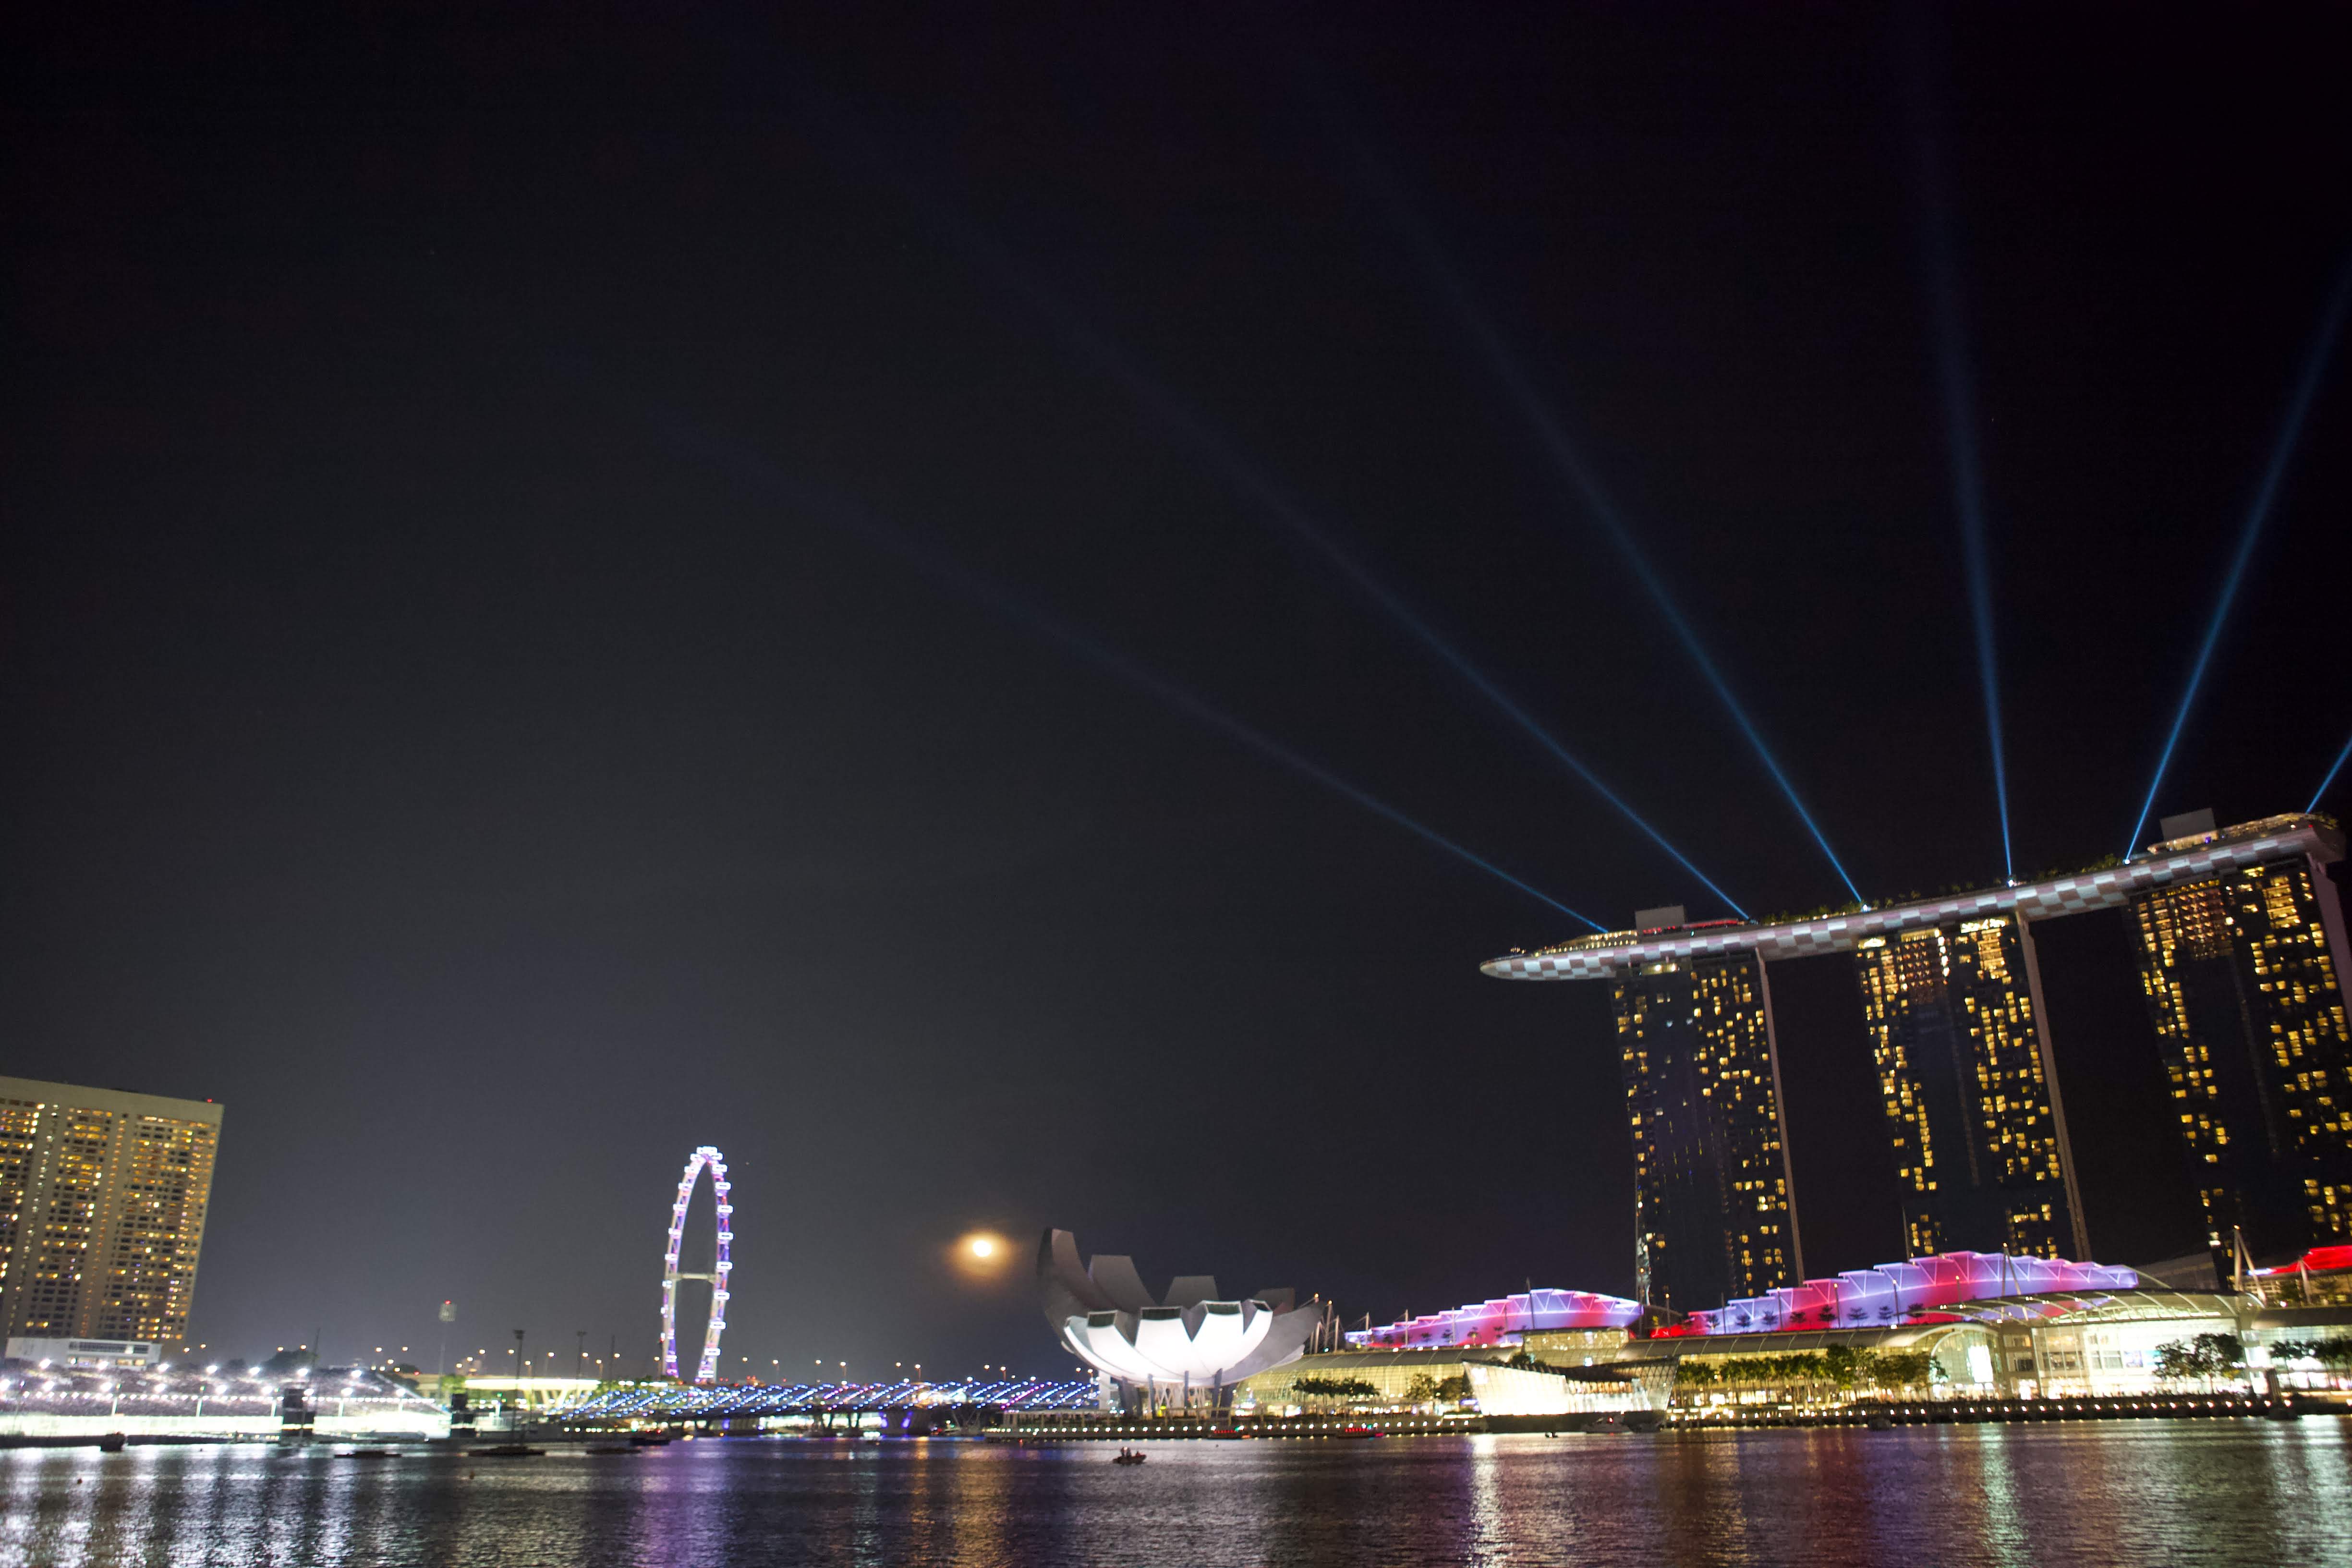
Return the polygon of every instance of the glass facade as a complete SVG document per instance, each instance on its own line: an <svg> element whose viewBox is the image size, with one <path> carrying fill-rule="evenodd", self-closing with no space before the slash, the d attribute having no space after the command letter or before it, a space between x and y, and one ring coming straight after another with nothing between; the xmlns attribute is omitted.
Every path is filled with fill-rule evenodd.
<svg viewBox="0 0 2352 1568"><path fill-rule="evenodd" d="M2341 971L2345 932L2335 889L2313 858L2298 857L2142 894L2132 905L2142 982L2187 1152L2195 1167L2210 1246L2225 1278L2234 1269L2235 1232L2257 1258L2352 1240L2352 1057Z"/></svg>
<svg viewBox="0 0 2352 1568"><path fill-rule="evenodd" d="M1635 1161L1637 1293L1643 1300L1688 1312L1789 1285L1801 1276L1764 964L1752 952L1650 963L1617 976L1612 991Z"/></svg>
<svg viewBox="0 0 2352 1568"><path fill-rule="evenodd" d="M2050 1258L2083 1256L2065 1178L2063 1136L2037 1022L2025 936L2012 917L2001 915L1869 938L1855 952L1856 972L1897 1172L1908 1258L1960 1250Z"/></svg>
<svg viewBox="0 0 2352 1568"><path fill-rule="evenodd" d="M221 1120L217 1105L0 1077L0 1337L115 1339L171 1343L184 1341Z"/></svg>

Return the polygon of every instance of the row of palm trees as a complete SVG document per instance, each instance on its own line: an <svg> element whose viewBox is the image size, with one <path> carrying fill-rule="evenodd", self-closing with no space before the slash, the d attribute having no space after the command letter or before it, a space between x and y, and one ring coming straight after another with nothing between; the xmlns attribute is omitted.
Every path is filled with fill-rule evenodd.
<svg viewBox="0 0 2352 1568"><path fill-rule="evenodd" d="M1926 1389L1937 1373L1930 1353L1924 1351L1869 1351L1835 1345L1822 1352L1730 1358L1715 1363L1685 1359L1677 1368L1675 1388L1677 1394L1716 1387L1801 1389L1807 1400L1816 1400L1831 1391L1843 1392L1860 1387L1906 1393Z"/></svg>

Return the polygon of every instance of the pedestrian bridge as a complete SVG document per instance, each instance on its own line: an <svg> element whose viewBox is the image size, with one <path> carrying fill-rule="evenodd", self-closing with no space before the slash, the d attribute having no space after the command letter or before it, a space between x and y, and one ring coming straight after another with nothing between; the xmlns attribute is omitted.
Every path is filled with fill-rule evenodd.
<svg viewBox="0 0 2352 1568"><path fill-rule="evenodd" d="M1100 1396L1093 1380L1053 1381L1020 1379L988 1382L934 1383L903 1380L884 1383L771 1384L651 1384L612 1387L562 1412L565 1421L702 1422L724 1419L828 1415L889 1409L935 1407L979 1407L1025 1411L1097 1409Z"/></svg>

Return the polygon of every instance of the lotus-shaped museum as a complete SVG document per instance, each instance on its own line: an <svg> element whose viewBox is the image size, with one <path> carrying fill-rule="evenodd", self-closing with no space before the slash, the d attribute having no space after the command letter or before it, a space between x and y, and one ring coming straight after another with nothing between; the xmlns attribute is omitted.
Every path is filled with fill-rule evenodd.
<svg viewBox="0 0 2352 1568"><path fill-rule="evenodd" d="M1319 1310L1297 1305L1293 1289L1261 1290L1247 1298L1223 1300L1213 1276L1177 1276L1161 1300L1152 1299L1129 1257L1098 1255L1082 1267L1073 1233L1049 1229L1041 1241L1036 1266L1045 1317L1066 1347L1097 1371L1126 1386L1150 1388L1172 1384L1213 1391L1298 1357L1320 1318Z"/></svg>

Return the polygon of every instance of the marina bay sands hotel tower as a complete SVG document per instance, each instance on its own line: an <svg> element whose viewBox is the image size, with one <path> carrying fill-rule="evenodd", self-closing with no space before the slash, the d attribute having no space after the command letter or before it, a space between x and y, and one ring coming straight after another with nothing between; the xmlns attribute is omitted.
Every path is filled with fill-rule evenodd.
<svg viewBox="0 0 2352 1568"><path fill-rule="evenodd" d="M2051 1257L2075 1256L2078 1229L2035 995L2028 934L2011 916L1995 915L1861 939L1853 956L1895 1160L1907 1257L1960 1249ZM1780 1105L1780 1051L1764 960L1755 951L1641 963L1613 981L1612 998L1636 1165L1636 1271L1643 1300L1685 1310L1761 1293L1804 1277ZM1692 930L1677 907L1637 914L1637 934Z"/></svg>
<svg viewBox="0 0 2352 1568"><path fill-rule="evenodd" d="M1897 1174L1908 1257L1960 1249L2028 1256L2081 1258L2084 1228L2064 1135L2031 931L2012 915L1998 914L1864 939L1854 959Z"/></svg>
<svg viewBox="0 0 2352 1568"><path fill-rule="evenodd" d="M1770 1005L1769 963L1803 955L1851 954L1879 1084L1908 1255L1965 1250L2082 1258L2091 1255L2032 931L2039 921L2104 909L2124 910L2134 925L2153 1031L2150 1053L2168 1079L2218 1268L2227 1274L2242 1246L2257 1258L2352 1240L2352 1031L2347 1031L2347 929L2327 866L2344 858L2343 837L2326 819L2296 814L2218 830L2205 812L2165 821L2165 839L2118 866L2033 882L1783 923L1687 922L1680 907L1641 911L1633 928L1490 960L1483 970L1497 978L1608 982L1635 1161L1634 1257L1641 1299L1685 1312L1796 1283L1805 1271L1782 1113L1781 1048Z"/></svg>
<svg viewBox="0 0 2352 1568"><path fill-rule="evenodd" d="M1804 1277L1782 1120L1778 1053L1764 963L1753 952L1633 964L1613 980L1612 1001L1635 1159L1635 1258L1639 1299L1685 1310L1762 1293ZM1680 927L1683 910L1643 910L1636 925Z"/></svg>

